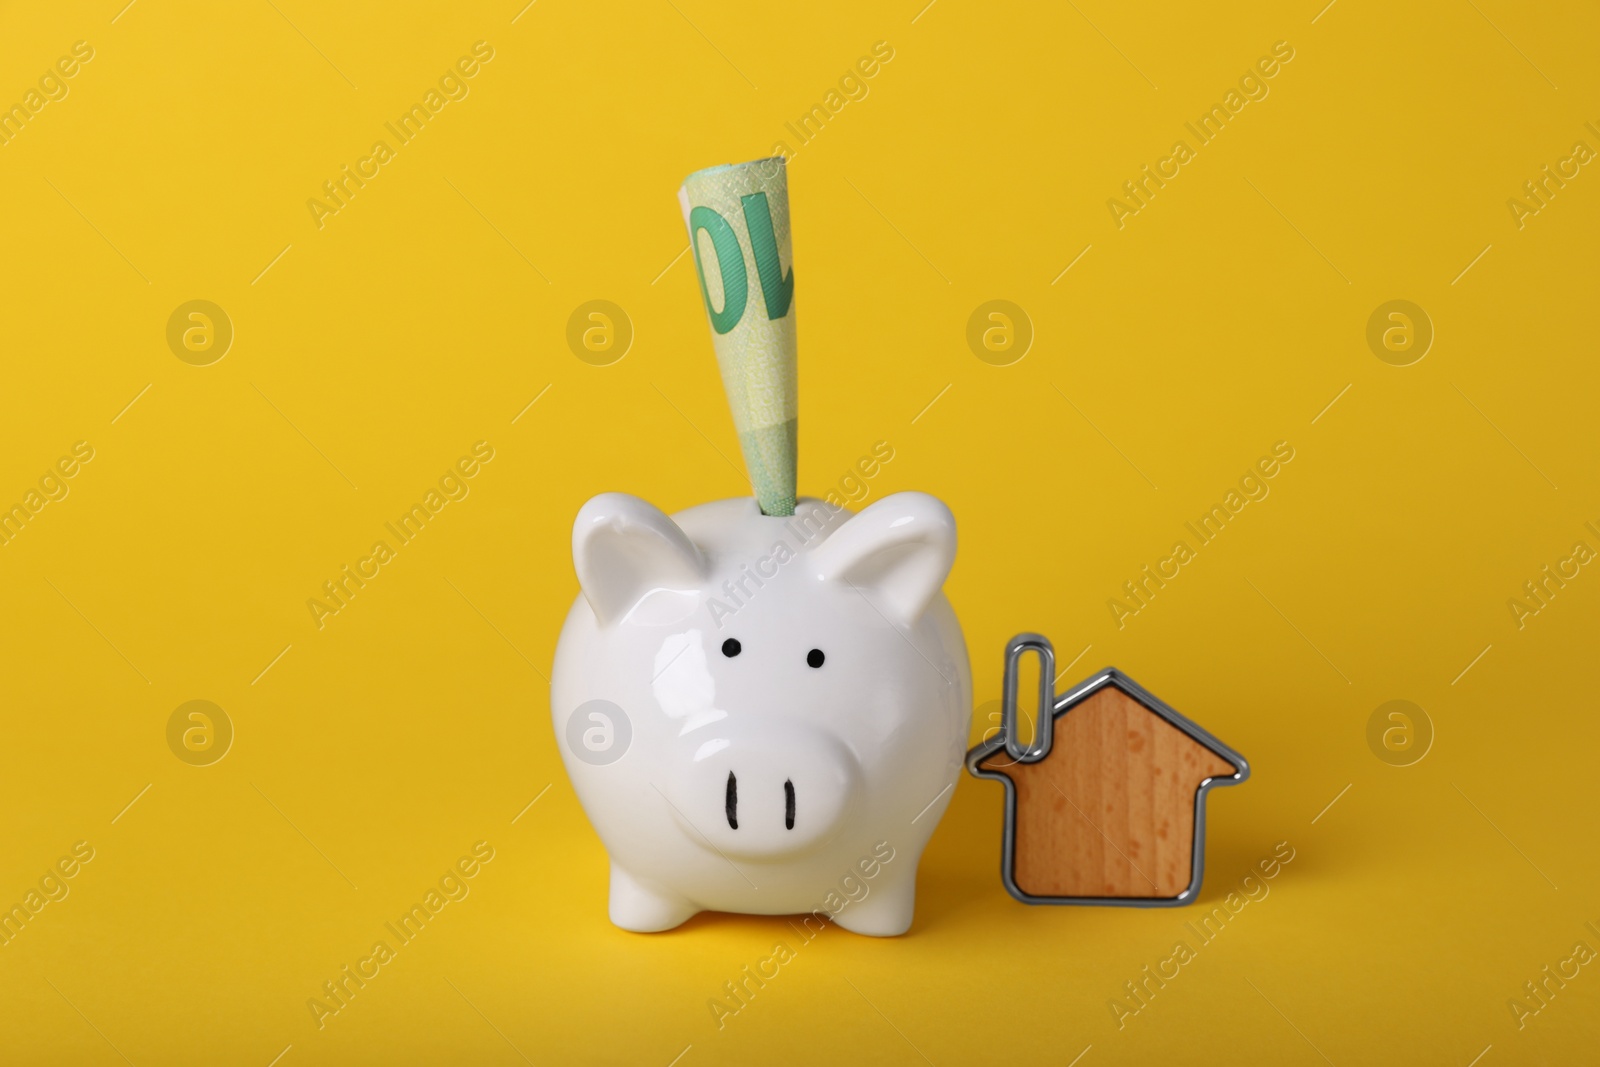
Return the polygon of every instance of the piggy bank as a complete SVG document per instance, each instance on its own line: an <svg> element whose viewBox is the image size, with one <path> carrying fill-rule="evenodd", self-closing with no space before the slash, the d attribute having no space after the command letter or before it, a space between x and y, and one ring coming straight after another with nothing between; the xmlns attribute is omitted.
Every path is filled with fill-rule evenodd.
<svg viewBox="0 0 1600 1067"><path fill-rule="evenodd" d="M591 499L577 514L572 553L582 591L566 618L555 655L551 697L555 735L577 796L609 855L609 916L616 926L639 932L670 930L703 910L759 914L813 913L857 933L888 936L906 932L912 921L918 861L953 792L963 759L971 708L970 669L962 632L941 587L954 561L957 534L949 508L927 494L902 492L855 513L815 499L801 499L792 517L764 516L753 499L729 499L691 508L671 517L636 497L611 492Z"/></svg>

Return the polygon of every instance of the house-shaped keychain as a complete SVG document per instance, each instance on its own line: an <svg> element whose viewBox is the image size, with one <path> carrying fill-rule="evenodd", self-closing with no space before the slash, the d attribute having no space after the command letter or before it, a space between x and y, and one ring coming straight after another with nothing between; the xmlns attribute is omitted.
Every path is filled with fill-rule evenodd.
<svg viewBox="0 0 1600 1067"><path fill-rule="evenodd" d="M1215 786L1242 783L1250 773L1245 759L1114 668L1106 668L1057 697L1053 692L1054 658L1052 643L1038 634L1019 634L1006 645L1001 732L969 751L965 764L972 775L1005 783L1006 799L1002 877L1007 890L1023 903L1173 906L1189 903L1199 894L1203 872L1206 793ZM1017 676L1020 657L1030 651L1040 656L1039 719L1031 743L1022 745L1017 728Z"/></svg>

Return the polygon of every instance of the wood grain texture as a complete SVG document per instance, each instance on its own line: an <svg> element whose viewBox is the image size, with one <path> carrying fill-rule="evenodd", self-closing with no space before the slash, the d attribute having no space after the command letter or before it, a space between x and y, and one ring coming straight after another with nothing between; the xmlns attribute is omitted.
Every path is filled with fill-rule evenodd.
<svg viewBox="0 0 1600 1067"><path fill-rule="evenodd" d="M1016 791L1014 882L1027 894L1056 897L1175 897L1189 885L1192 869L1197 788L1208 777L1231 777L1236 770L1219 756L1113 686L1106 686L1055 720L1051 754L1036 764L1015 764L1003 749L983 761L981 767L1010 777Z"/></svg>

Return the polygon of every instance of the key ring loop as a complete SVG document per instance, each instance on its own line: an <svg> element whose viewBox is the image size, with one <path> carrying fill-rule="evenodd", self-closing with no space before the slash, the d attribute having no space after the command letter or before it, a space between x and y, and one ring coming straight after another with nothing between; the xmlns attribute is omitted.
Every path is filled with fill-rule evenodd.
<svg viewBox="0 0 1600 1067"><path fill-rule="evenodd" d="M1045 758L1051 750L1054 714L1054 653L1052 644L1046 637L1035 633L1021 633L1012 638L1006 646L1002 702L1002 731L1006 753L1017 763L1035 763ZM1022 655L1031 651L1040 656L1039 697L1039 718L1032 743L1026 747L1019 744L1017 695L1018 667Z"/></svg>

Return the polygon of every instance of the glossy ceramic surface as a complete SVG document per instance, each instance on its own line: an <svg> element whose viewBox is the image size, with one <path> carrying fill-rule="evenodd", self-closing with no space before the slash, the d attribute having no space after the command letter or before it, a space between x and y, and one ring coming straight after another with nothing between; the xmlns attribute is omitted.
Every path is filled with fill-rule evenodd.
<svg viewBox="0 0 1600 1067"><path fill-rule="evenodd" d="M552 685L553 725L573 787L611 858L610 917L619 927L639 931L668 930L703 910L772 914L821 912L848 929L881 936L905 932L912 920L917 862L948 802L962 764L971 708L970 668L961 629L941 589L956 554L956 533L950 510L930 495L900 492L852 514L806 498L791 518L765 517L751 498L716 501L670 517L640 499L622 494L599 495L581 509L574 527L574 562L583 591L568 615L556 652Z"/></svg>

